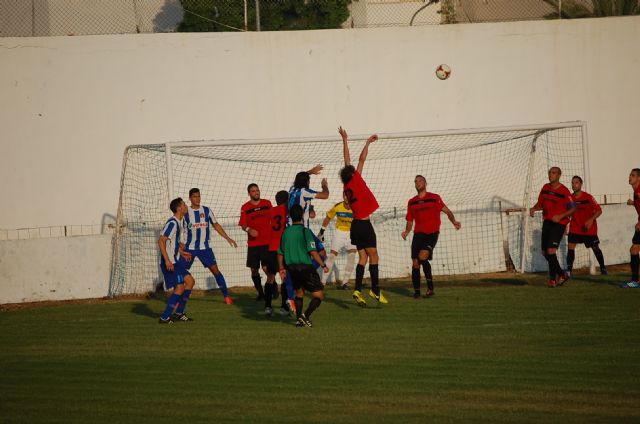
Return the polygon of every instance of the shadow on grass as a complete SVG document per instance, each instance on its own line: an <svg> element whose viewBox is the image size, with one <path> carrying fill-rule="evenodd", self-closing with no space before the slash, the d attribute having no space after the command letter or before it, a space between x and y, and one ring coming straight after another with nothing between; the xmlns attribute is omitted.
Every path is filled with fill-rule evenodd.
<svg viewBox="0 0 640 424"><path fill-rule="evenodd" d="M131 313L138 315L147 317L154 318L154 319L159 317L160 313L156 312L151 309L147 303L137 303L132 306Z"/></svg>
<svg viewBox="0 0 640 424"><path fill-rule="evenodd" d="M265 304L264 300L256 301L256 294L253 292L250 293L238 293L233 296L234 300L233 306L240 310L242 317L248 320L278 323L285 325L293 325L296 321L288 315L280 315L281 300L280 297L272 300L273 315L269 317L264 314Z"/></svg>
<svg viewBox="0 0 640 424"><path fill-rule="evenodd" d="M480 283L496 285L515 286L522 286L530 284L526 279L510 278L483 278L478 280Z"/></svg>

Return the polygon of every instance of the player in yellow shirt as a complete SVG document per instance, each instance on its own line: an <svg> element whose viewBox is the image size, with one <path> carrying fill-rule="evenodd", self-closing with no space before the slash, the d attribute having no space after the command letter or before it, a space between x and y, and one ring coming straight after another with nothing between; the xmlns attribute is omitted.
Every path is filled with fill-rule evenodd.
<svg viewBox="0 0 640 424"><path fill-rule="evenodd" d="M324 241L324 233L331 220L336 218L336 229L331 243L330 254L326 262L330 272L322 275L322 283L326 284L328 278L333 268L334 262L340 252L343 249L347 250L347 260L341 280L337 267L335 271L336 285L337 289L347 289L349 278L354 268L356 248L351 242L350 231L353 218L353 212L349 205L347 197L343 195L343 201L336 204L327 213L318 236L321 241Z"/></svg>

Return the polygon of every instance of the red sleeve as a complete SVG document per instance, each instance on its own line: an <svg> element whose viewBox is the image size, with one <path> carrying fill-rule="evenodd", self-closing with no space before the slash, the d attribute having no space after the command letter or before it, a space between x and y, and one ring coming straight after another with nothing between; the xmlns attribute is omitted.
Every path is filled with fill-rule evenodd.
<svg viewBox="0 0 640 424"><path fill-rule="evenodd" d="M437 199L437 203L441 211L444 207L446 207L445 203L443 201L439 195L438 195Z"/></svg>
<svg viewBox="0 0 640 424"><path fill-rule="evenodd" d="M246 227L247 225L246 219L246 215L244 207L242 208L241 209L241 213L239 223L240 226Z"/></svg>
<svg viewBox="0 0 640 424"><path fill-rule="evenodd" d="M411 206L411 200L409 200L407 205L407 209L406 220L409 221L413 221L414 219Z"/></svg>
<svg viewBox="0 0 640 424"><path fill-rule="evenodd" d="M602 211L601 207L598 202L597 202L593 196L591 196L591 199L593 203L593 208L595 212L600 212Z"/></svg>

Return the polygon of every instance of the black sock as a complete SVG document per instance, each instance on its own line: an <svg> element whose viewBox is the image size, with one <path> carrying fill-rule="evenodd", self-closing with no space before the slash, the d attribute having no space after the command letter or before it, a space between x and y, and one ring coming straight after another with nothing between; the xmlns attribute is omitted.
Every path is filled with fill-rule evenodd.
<svg viewBox="0 0 640 424"><path fill-rule="evenodd" d="M282 308L287 309L287 304L288 296L285 283L281 283L280 287L281 305Z"/></svg>
<svg viewBox="0 0 640 424"><path fill-rule="evenodd" d="M548 256L549 266L549 270L550 268L549 274L552 280L556 280L557 276L563 274L563 272L558 260L557 255L558 254L552 254L550 255L546 255Z"/></svg>
<svg viewBox="0 0 640 424"><path fill-rule="evenodd" d="M259 274L255 275L252 275L251 277L254 284L254 286L259 296L263 297L264 293L261 282L261 278Z"/></svg>
<svg viewBox="0 0 640 424"><path fill-rule="evenodd" d="M303 303L303 298L301 297L296 296L294 300L296 308L296 313L298 318L300 317L302 313Z"/></svg>
<svg viewBox="0 0 640 424"><path fill-rule="evenodd" d="M575 258L575 250L571 249L570 248L567 252L567 267L570 273L572 271Z"/></svg>
<svg viewBox="0 0 640 424"><path fill-rule="evenodd" d="M265 307L272 307L272 293L274 288L272 283L266 283L264 287L264 293Z"/></svg>
<svg viewBox="0 0 640 424"><path fill-rule="evenodd" d="M355 279L355 290L360 291L362 290L362 285L364 276L364 272L365 270L364 265L357 264L356 268Z"/></svg>
<svg viewBox="0 0 640 424"><path fill-rule="evenodd" d="M548 269L549 279L551 280L555 280L556 278L555 270L554 266L551 261L551 255L549 255L545 253L544 256L545 258L548 263Z"/></svg>
<svg viewBox="0 0 640 424"><path fill-rule="evenodd" d="M592 247L593 252L598 262L601 271L606 268L603 254L598 245Z"/></svg>
<svg viewBox="0 0 640 424"><path fill-rule="evenodd" d="M412 268L412 282L415 293L420 293L420 269L418 268Z"/></svg>
<svg viewBox="0 0 640 424"><path fill-rule="evenodd" d="M431 265L429 260L426 260L422 262L423 273L424 272L427 284L427 289L433 291L434 289L432 273Z"/></svg>
<svg viewBox="0 0 640 424"><path fill-rule="evenodd" d="M372 291L373 291L375 295L379 295L380 294L379 283L379 271L378 264L370 264L369 267L369 272L370 274Z"/></svg>
<svg viewBox="0 0 640 424"><path fill-rule="evenodd" d="M305 315L308 319L314 311L319 307L322 301L319 298L313 297L309 304L307 310L305 311Z"/></svg>
<svg viewBox="0 0 640 424"><path fill-rule="evenodd" d="M640 261L640 255L636 254L635 255L631 255L631 263L630 261L632 275L631 280L637 282L639 281Z"/></svg>

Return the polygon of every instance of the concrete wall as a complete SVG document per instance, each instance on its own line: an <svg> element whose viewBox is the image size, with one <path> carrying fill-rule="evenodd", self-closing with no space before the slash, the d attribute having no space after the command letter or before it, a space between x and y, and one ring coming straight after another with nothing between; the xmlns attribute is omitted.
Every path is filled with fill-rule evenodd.
<svg viewBox="0 0 640 424"><path fill-rule="evenodd" d="M0 159L1 193L4 205L21 205L20 214L12 207L0 208L0 228L34 227L69 224L99 224L105 214L116 213L123 150L126 145L192 139L222 139L333 135L339 123L352 133L413 131L583 120L589 123L589 143L592 184L584 188L593 193L626 193L628 169L638 165L638 159L628 153L639 142L634 122L640 114L640 86L636 78L640 72L640 17L589 20L460 25L424 27L261 33L171 34L0 39L0 137L4 149ZM454 73L445 83L436 79L432 72L439 63L449 63Z"/></svg>
<svg viewBox="0 0 640 424"><path fill-rule="evenodd" d="M100 236L72 237L10 241L0 241L0 300L0 304L53 300L96 298L107 296L109 285L112 236L102 235Z"/></svg>

